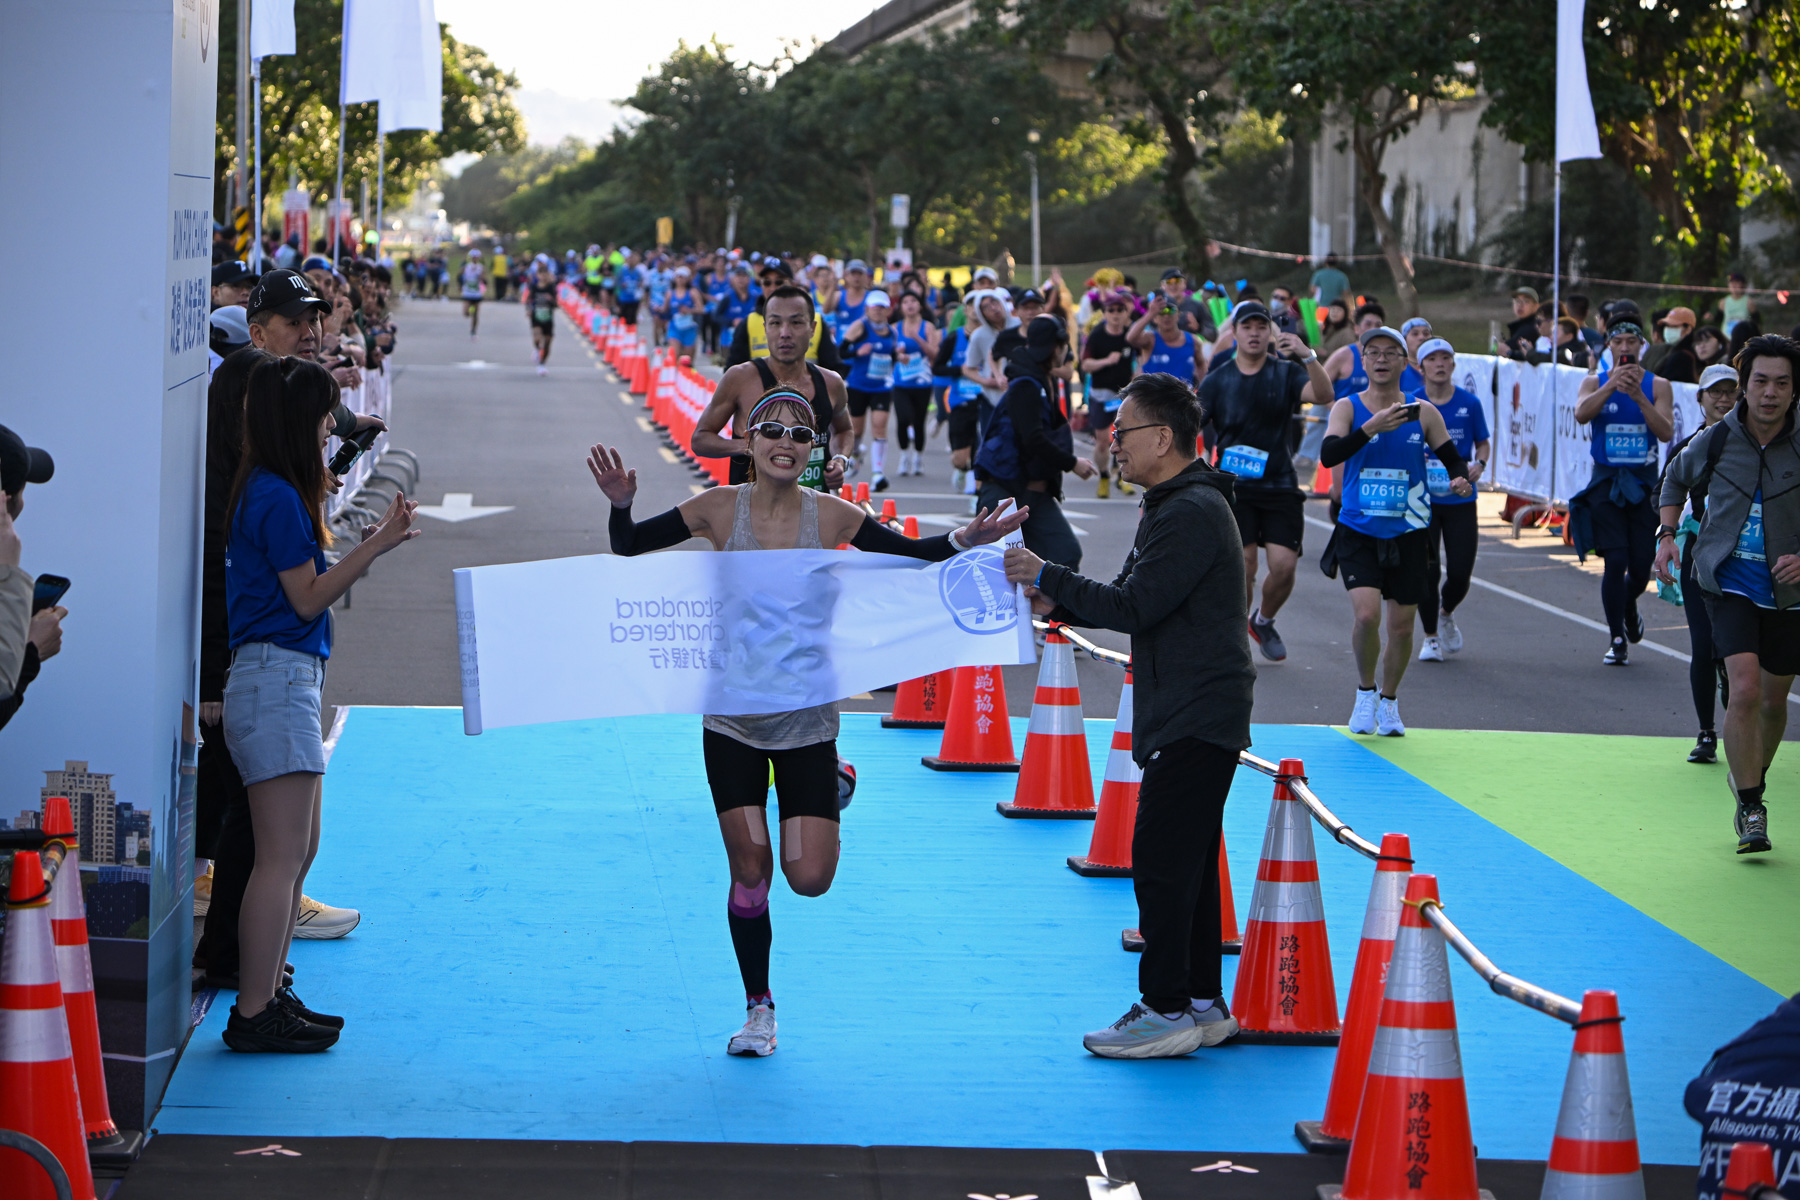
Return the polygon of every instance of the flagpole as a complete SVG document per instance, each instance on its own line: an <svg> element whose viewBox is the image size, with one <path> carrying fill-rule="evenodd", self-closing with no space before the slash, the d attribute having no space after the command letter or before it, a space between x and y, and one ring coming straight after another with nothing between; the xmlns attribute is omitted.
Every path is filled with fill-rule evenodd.
<svg viewBox="0 0 1800 1200"><path fill-rule="evenodd" d="M375 257L378 264L381 260L382 240L384 232L384 180L385 134L380 131L380 114L378 106L378 169L377 192L377 222L376 227L377 237Z"/></svg>
<svg viewBox="0 0 1800 1200"><path fill-rule="evenodd" d="M261 121L260 58L252 58L251 75L251 92L253 99L254 154L254 175L251 197L253 209L252 269L260 275L263 267L263 211Z"/></svg>
<svg viewBox="0 0 1800 1200"><path fill-rule="evenodd" d="M1560 302L1560 226L1561 160L1558 156L1554 166L1553 203L1552 325L1549 337L1550 345L1550 390L1552 405L1553 433L1551 444L1550 502L1553 506L1557 498L1557 446L1560 423L1557 386L1559 373L1556 341L1561 317Z"/></svg>
<svg viewBox="0 0 1800 1200"><path fill-rule="evenodd" d="M342 221L344 153L345 141L345 105L340 102L339 119L339 133L337 155L336 189L331 215L333 231L333 265L335 269L340 257L340 237Z"/></svg>

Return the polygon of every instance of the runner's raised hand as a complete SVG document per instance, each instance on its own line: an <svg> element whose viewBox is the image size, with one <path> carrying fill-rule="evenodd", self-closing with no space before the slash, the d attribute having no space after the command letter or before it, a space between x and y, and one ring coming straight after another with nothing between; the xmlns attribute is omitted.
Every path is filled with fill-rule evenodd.
<svg viewBox="0 0 1800 1200"><path fill-rule="evenodd" d="M590 449L587 459L587 464L597 484L615 508L630 508L637 489L636 470L624 468L619 452L602 444L595 444Z"/></svg>

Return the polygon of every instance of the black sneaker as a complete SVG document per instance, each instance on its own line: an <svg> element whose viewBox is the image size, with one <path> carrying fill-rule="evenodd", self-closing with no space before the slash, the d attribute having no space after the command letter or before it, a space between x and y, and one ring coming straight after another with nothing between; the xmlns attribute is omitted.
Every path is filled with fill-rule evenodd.
<svg viewBox="0 0 1800 1200"><path fill-rule="evenodd" d="M311 1053L326 1050L339 1039L339 1031L314 1024L300 1017L281 1001L272 1001L254 1018L243 1018L234 1003L230 1009L227 1026L222 1036L228 1047L239 1052Z"/></svg>
<svg viewBox="0 0 1800 1200"><path fill-rule="evenodd" d="M1603 663L1607 665L1628 665L1628 645L1625 638L1615 638L1611 643L1609 649L1603 658Z"/></svg>
<svg viewBox="0 0 1800 1200"><path fill-rule="evenodd" d="M1687 757L1688 762L1698 764L1716 764L1717 734L1712 730L1702 730L1699 734L1695 745Z"/></svg>
<svg viewBox="0 0 1800 1200"><path fill-rule="evenodd" d="M1645 632L1645 628L1642 616L1634 604L1631 608L1628 617L1626 631L1629 641L1634 644L1641 642Z"/></svg>
<svg viewBox="0 0 1800 1200"><path fill-rule="evenodd" d="M1287 655L1285 645L1272 623L1259 624L1253 615L1249 623L1249 632L1251 637L1258 645L1264 657L1272 661L1283 661Z"/></svg>
<svg viewBox="0 0 1800 1200"><path fill-rule="evenodd" d="M1734 825L1738 838L1737 854L1767 852L1773 849L1767 834L1767 820L1766 807L1762 804L1745 804L1739 803L1734 819Z"/></svg>
<svg viewBox="0 0 1800 1200"><path fill-rule="evenodd" d="M290 1011L309 1023L340 1031L345 1025L344 1017L315 1012L304 1005L291 986L284 986L275 993L275 1002L285 1005Z"/></svg>

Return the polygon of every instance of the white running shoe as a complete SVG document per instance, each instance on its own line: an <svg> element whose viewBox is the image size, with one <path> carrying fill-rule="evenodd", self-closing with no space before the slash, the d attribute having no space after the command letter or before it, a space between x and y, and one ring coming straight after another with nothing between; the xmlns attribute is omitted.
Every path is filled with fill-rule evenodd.
<svg viewBox="0 0 1800 1200"><path fill-rule="evenodd" d="M1381 736L1405 736L1406 730L1399 713L1397 699L1389 699L1384 697L1379 699L1377 711L1377 733Z"/></svg>
<svg viewBox="0 0 1800 1200"><path fill-rule="evenodd" d="M547 376L547 366L540 363L537 367L536 372L539 376Z"/></svg>
<svg viewBox="0 0 1800 1200"><path fill-rule="evenodd" d="M328 906L303 895L293 934L294 938L306 940L330 940L344 937L360 923L361 915L358 910Z"/></svg>
<svg viewBox="0 0 1800 1200"><path fill-rule="evenodd" d="M1463 648L1463 638L1453 615L1449 612L1442 612L1439 617L1440 639L1443 649L1452 654L1460 652Z"/></svg>
<svg viewBox="0 0 1800 1200"><path fill-rule="evenodd" d="M766 1057L772 1054L777 1047L777 1023L772 1005L758 1004L748 1008L748 1017L743 1027L728 1043L728 1053L732 1055Z"/></svg>
<svg viewBox="0 0 1800 1200"><path fill-rule="evenodd" d="M1377 720L1376 715L1378 692L1375 688L1365 689L1358 688L1355 703L1348 725L1349 731L1355 734L1367 735L1375 733Z"/></svg>
<svg viewBox="0 0 1800 1200"><path fill-rule="evenodd" d="M1217 1045L1237 1032L1238 1024L1217 1001L1203 1014L1197 1013L1191 1005L1181 1013L1168 1016L1149 1010L1141 1003L1134 1004L1125 1015L1109 1027L1084 1035L1083 1046L1100 1057L1131 1059L1183 1056L1203 1046Z"/></svg>
<svg viewBox="0 0 1800 1200"><path fill-rule="evenodd" d="M1426 636L1423 641L1418 657L1420 661L1443 662L1444 656L1438 636Z"/></svg>

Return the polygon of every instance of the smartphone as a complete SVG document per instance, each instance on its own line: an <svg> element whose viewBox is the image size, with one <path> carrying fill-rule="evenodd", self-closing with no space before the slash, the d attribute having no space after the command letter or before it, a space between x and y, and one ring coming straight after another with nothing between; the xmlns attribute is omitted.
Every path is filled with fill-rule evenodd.
<svg viewBox="0 0 1800 1200"><path fill-rule="evenodd" d="M1403 420L1413 420L1418 419L1421 409L1421 405L1418 401L1403 405L1401 409Z"/></svg>
<svg viewBox="0 0 1800 1200"><path fill-rule="evenodd" d="M32 610L33 614L57 605L71 585L70 579L50 574L41 574L36 578Z"/></svg>

